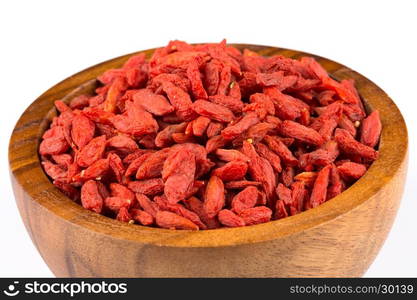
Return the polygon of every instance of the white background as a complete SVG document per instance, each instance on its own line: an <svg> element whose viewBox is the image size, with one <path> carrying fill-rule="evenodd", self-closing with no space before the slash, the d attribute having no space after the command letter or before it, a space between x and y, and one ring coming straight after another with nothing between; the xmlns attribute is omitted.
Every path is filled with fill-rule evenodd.
<svg viewBox="0 0 417 300"><path fill-rule="evenodd" d="M214 1L141 1L0 1L0 124L1 178L0 223L0 277L47 277L53 275L37 252L23 226L15 204L8 173L7 150L9 137L18 117L31 102L47 89L59 81L89 66L113 57L143 49L163 46L171 39L181 39L191 42L213 42L226 38L231 42L262 44L297 49L321 55L342 63L365 75L381 87L392 97L403 113L408 126L410 139L410 156L408 177L405 192L397 218L387 240L375 261L365 275L369 277L388 277L417 276L417 243L416 239L417 215L417 166L415 157L417 153L415 136L417 132L417 57L416 36L417 26L415 1L252 1Z"/></svg>

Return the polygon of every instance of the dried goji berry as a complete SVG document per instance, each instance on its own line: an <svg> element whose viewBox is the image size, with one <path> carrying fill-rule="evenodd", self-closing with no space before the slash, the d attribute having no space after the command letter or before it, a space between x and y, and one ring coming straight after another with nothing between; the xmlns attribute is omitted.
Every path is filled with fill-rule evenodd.
<svg viewBox="0 0 417 300"><path fill-rule="evenodd" d="M147 159L140 165L136 173L136 178L139 179L144 179L153 178L161 176L161 174L163 167L165 159L168 157L169 151L171 149L165 149L152 153L151 153Z"/></svg>
<svg viewBox="0 0 417 300"><path fill-rule="evenodd" d="M284 121L283 121L281 125L280 130L285 136L292 137L306 143L309 143L318 146L320 146L324 141L321 135L316 131L315 130L308 127L302 125L296 122L286 120Z"/></svg>
<svg viewBox="0 0 417 300"><path fill-rule="evenodd" d="M118 151L122 151L124 153L131 153L139 149L139 148L136 142L131 138L127 136L123 135L117 135L107 140L107 146L110 147L117 149Z"/></svg>
<svg viewBox="0 0 417 300"><path fill-rule="evenodd" d="M118 221L125 222L129 222L133 219L132 218L127 208L125 207L121 207L118 212L116 218Z"/></svg>
<svg viewBox="0 0 417 300"><path fill-rule="evenodd" d="M313 208L325 202L326 201L328 182L329 184L329 177L331 166L332 165L328 165L321 170L320 171L317 176L313 187L310 200L311 206Z"/></svg>
<svg viewBox="0 0 417 300"><path fill-rule="evenodd" d="M103 199L100 193L99 194L99 189L96 181L92 180L89 180L82 185L81 190L81 202L83 207L87 209L91 210L97 213L101 213L103 205Z"/></svg>
<svg viewBox="0 0 417 300"><path fill-rule="evenodd" d="M253 207L257 204L258 194L258 189L254 186L248 186L240 192L235 196L233 198L231 203L231 207L234 212L238 214L244 209Z"/></svg>
<svg viewBox="0 0 417 300"><path fill-rule="evenodd" d="M381 132L382 127L379 115L379 112L375 110L368 117L363 120L361 129L361 133L360 142L370 147L375 147L378 142Z"/></svg>
<svg viewBox="0 0 417 300"><path fill-rule="evenodd" d="M196 167L196 159L194 153L188 150L182 150L172 153L172 155L175 156L172 160L169 155L164 165L163 175L166 179L164 190L164 193L167 198L169 203L176 203L180 201L185 199L191 187L193 186L194 182Z"/></svg>
<svg viewBox="0 0 417 300"><path fill-rule="evenodd" d="M80 95L76 97L72 98L69 104L69 107L74 110L75 109L82 109L90 105L89 104L90 97L86 95Z"/></svg>
<svg viewBox="0 0 417 300"><path fill-rule="evenodd" d="M155 91L156 90L160 87L161 87L164 82L169 82L185 91L186 92L188 91L190 87L190 83L188 79L181 76L179 74L175 74L163 73L152 78L148 84L147 88L149 88Z"/></svg>
<svg viewBox="0 0 417 300"><path fill-rule="evenodd" d="M90 166L93 163L99 159L102 158L105 148L106 144L106 137L104 136L100 136L94 138L79 151L76 156L76 161L79 166L86 167Z"/></svg>
<svg viewBox="0 0 417 300"><path fill-rule="evenodd" d="M249 158L241 152L237 150L231 149L217 149L216 152L217 157L222 160L230 162L231 161L239 161L248 162L249 160Z"/></svg>
<svg viewBox="0 0 417 300"><path fill-rule="evenodd" d="M53 184L57 187L66 195L71 199L76 202L78 203L78 202L80 198L80 190L76 188L70 184L67 183L59 180L55 180L54 179Z"/></svg>
<svg viewBox="0 0 417 300"><path fill-rule="evenodd" d="M216 135L218 136L214 136L209 139L206 144L206 149L207 153L210 153L218 149L219 148L224 147L227 143L227 142L223 137L222 135Z"/></svg>
<svg viewBox="0 0 417 300"><path fill-rule="evenodd" d="M288 187L293 183L294 179L295 171L294 167L290 166L286 166L283 170L281 174L281 179L283 184Z"/></svg>
<svg viewBox="0 0 417 300"><path fill-rule="evenodd" d="M259 156L254 148L252 144L251 144L246 141L243 142L242 152L249 157L250 161L248 165L248 169L251 176L255 181L261 182L266 193L268 199L271 200L273 199L274 189L276 185L276 178L271 165L267 160Z"/></svg>
<svg viewBox="0 0 417 300"><path fill-rule="evenodd" d="M219 177L215 176L211 176L207 184L204 196L204 209L206 213L209 218L216 216L223 207L225 203L224 186L223 182Z"/></svg>
<svg viewBox="0 0 417 300"><path fill-rule="evenodd" d="M344 178L357 179L358 179L363 176L366 171L366 167L362 164L351 162L346 162L336 167L337 168L339 172Z"/></svg>
<svg viewBox="0 0 417 300"><path fill-rule="evenodd" d="M226 65L221 70L220 74L219 83L217 91L217 94L222 95L226 95L227 93L227 91L231 81L231 70L230 66Z"/></svg>
<svg viewBox="0 0 417 300"><path fill-rule="evenodd" d="M174 109L165 97L161 95L155 94L149 89L140 89L135 92L132 98L135 104L142 106L146 110L151 113L155 115L160 116L171 113Z"/></svg>
<svg viewBox="0 0 417 300"><path fill-rule="evenodd" d="M64 135L64 131L63 127L59 126L55 126L47 131L43 136L43 140L39 147L39 153L42 155L55 155L63 153L68 150L69 144L66 139Z"/></svg>
<svg viewBox="0 0 417 300"><path fill-rule="evenodd" d="M372 148L361 143L355 140L349 133L349 132L343 129L336 129L335 134L335 139L338 144L340 148L343 152L357 155L371 160L375 160L378 156L378 152Z"/></svg>
<svg viewBox="0 0 417 300"><path fill-rule="evenodd" d="M224 127L225 126L221 123L213 121L211 121L208 126L206 132L207 137L210 138L214 136L219 135L221 131Z"/></svg>
<svg viewBox="0 0 417 300"><path fill-rule="evenodd" d="M330 180L328 189L327 194L327 199L330 199L338 195L343 191L345 187L344 183L340 177L340 175L337 167L333 164L332 163L332 168L330 174Z"/></svg>
<svg viewBox="0 0 417 300"><path fill-rule="evenodd" d="M86 145L93 139L95 131L95 125L92 121L82 114L77 114L72 120L72 124L71 135L72 141L76 144L78 148L82 148Z"/></svg>
<svg viewBox="0 0 417 300"><path fill-rule="evenodd" d="M233 112L226 107L224 106L207 101L203 100L196 100L192 105L193 110L198 114L206 117L212 120L218 121L221 122L230 122L234 119L234 115Z"/></svg>
<svg viewBox="0 0 417 300"><path fill-rule="evenodd" d="M143 210L149 214L154 218L156 217L156 214L159 209L156 203L152 201L145 195L140 193L136 193L136 198L140 206Z"/></svg>
<svg viewBox="0 0 417 300"><path fill-rule="evenodd" d="M155 145L160 148L168 147L169 146L174 142L171 136L175 133L179 133L184 132L185 129L187 125L187 123L183 122L183 123L172 125L170 125L165 128L158 133L155 139Z"/></svg>
<svg viewBox="0 0 417 300"><path fill-rule="evenodd" d="M303 182L306 186L310 186L309 187L313 185L315 180L317 176L317 173L315 172L304 172L300 173L295 176L294 175L294 180Z"/></svg>
<svg viewBox="0 0 417 300"><path fill-rule="evenodd" d="M153 198L155 202L161 210L165 211L169 211L188 219L194 223L199 226L200 229L207 229L207 226L203 223L198 215L192 211L189 210L183 206L177 203L170 203L166 197L164 196L157 196Z"/></svg>
<svg viewBox="0 0 417 300"><path fill-rule="evenodd" d="M222 209L218 214L218 218L221 224L222 224L228 227L240 227L245 226L245 222L243 218L240 217L230 210L226 209Z"/></svg>
<svg viewBox="0 0 417 300"><path fill-rule="evenodd" d="M208 96L206 90L205 90L202 82L200 73L199 69L199 65L196 60L192 60L188 65L187 70L187 74L189 81L190 79L191 86L191 90L195 99L207 99Z"/></svg>
<svg viewBox="0 0 417 300"><path fill-rule="evenodd" d="M171 229L196 230L200 229L199 228L198 225L187 219L174 213L166 211L158 211L156 214L155 218L156 224L162 228Z"/></svg>
<svg viewBox="0 0 417 300"><path fill-rule="evenodd" d="M253 225L263 223L270 221L272 214L272 210L265 206L259 206L257 207L247 208L240 212L239 216L244 220L246 225Z"/></svg>
<svg viewBox="0 0 417 300"><path fill-rule="evenodd" d="M179 117L183 120L189 120L193 117L194 111L191 109L192 103L191 99L187 92L170 82L166 81L162 83L162 87L172 105L175 109L178 117Z"/></svg>
<svg viewBox="0 0 417 300"><path fill-rule="evenodd" d="M179 144L188 143L197 143L197 141L195 138L195 137L188 135L185 133L173 133L172 135L172 139L175 143Z"/></svg>
<svg viewBox="0 0 417 300"><path fill-rule="evenodd" d="M104 206L108 209L116 213L120 212L118 211L123 207L128 209L131 204L131 202L127 199L126 199L119 197L111 196L113 197L107 197L104 201Z"/></svg>
<svg viewBox="0 0 417 300"><path fill-rule="evenodd" d="M306 190L305 185L303 181L296 181L298 182L294 182L291 186L292 192L292 198L291 207L295 209L291 211L291 215L298 213L302 211L304 205L304 201L306 194Z"/></svg>
<svg viewBox="0 0 417 300"><path fill-rule="evenodd" d="M283 201L286 206L291 205L292 201L292 195L291 190L284 185L280 183L279 183L276 190L278 198L278 199Z"/></svg>
<svg viewBox="0 0 417 300"><path fill-rule="evenodd" d="M342 114L340 119L339 120L338 124L340 128L347 130L354 138L356 135L356 129L353 122L344 114Z"/></svg>
<svg viewBox="0 0 417 300"><path fill-rule="evenodd" d="M132 181L128 183L128 185L129 189L136 193L140 193L145 195L150 196L156 195L162 193L164 189L164 183L162 179L160 178L152 178L154 179L150 179L139 181Z"/></svg>
<svg viewBox="0 0 417 300"><path fill-rule="evenodd" d="M223 166L219 168L213 170L212 175L214 175L220 178L221 180L226 181L240 180L241 179L245 176L248 169L248 166L246 162L240 161L236 160L238 161L232 161L227 163Z"/></svg>
<svg viewBox="0 0 417 300"><path fill-rule="evenodd" d="M205 132L210 122L210 119L202 116L200 116L192 122L192 127L193 135L198 136L203 136L204 132Z"/></svg>
<svg viewBox="0 0 417 300"><path fill-rule="evenodd" d="M275 213L274 218L276 219L280 219L288 217L288 213L287 211L283 200L279 200L276 202Z"/></svg>
<svg viewBox="0 0 417 300"><path fill-rule="evenodd" d="M209 229L214 229L220 227L220 225L216 217L211 217L210 219L206 213L204 208L204 204L202 201L195 197L191 197L184 200L184 202L185 206L192 211L197 214L207 227Z"/></svg>
<svg viewBox="0 0 417 300"><path fill-rule="evenodd" d="M145 211L138 209L131 209L130 212L132 219L145 226L153 225L154 219L151 214L150 214Z"/></svg>
<svg viewBox="0 0 417 300"><path fill-rule="evenodd" d="M62 181L66 181L67 175L67 171L64 167L53 163L49 161L45 161L41 163L47 175L53 179L54 180Z"/></svg>
<svg viewBox="0 0 417 300"><path fill-rule="evenodd" d="M80 179L80 180L84 181L92 179L101 180L102 176L109 170L109 160L107 159L99 159L93 163L88 167L85 170L81 171L79 178L76 177L75 181L76 180Z"/></svg>
<svg viewBox="0 0 417 300"><path fill-rule="evenodd" d="M231 125L230 125L221 131L222 136L227 140L230 140L235 138L252 126L258 123L259 121L257 114L253 112L249 112L244 116L238 122Z"/></svg>
<svg viewBox="0 0 417 300"><path fill-rule="evenodd" d="M261 186L262 184L261 182L244 180L240 180L242 181L230 181L225 183L225 187L228 189L242 189L249 186Z"/></svg>
<svg viewBox="0 0 417 300"><path fill-rule="evenodd" d="M141 136L154 133L158 131L158 125L156 121L150 113L146 111L140 106L128 101L126 104L126 111L122 114L111 117L110 120L116 129L120 132L135 136Z"/></svg>
<svg viewBox="0 0 417 300"><path fill-rule="evenodd" d="M73 163L73 158L70 154L64 153L65 154L52 155L52 159L59 165L67 168L67 167Z"/></svg>
<svg viewBox="0 0 417 300"><path fill-rule="evenodd" d="M120 76L121 77L116 77L112 82L109 89L105 100L103 110L109 112L115 112L118 99L120 98L123 91L127 88L127 84L125 78Z"/></svg>
<svg viewBox="0 0 417 300"><path fill-rule="evenodd" d="M244 104L240 98L229 96L219 94L219 95L210 96L209 99L210 102L221 105L229 109L234 113L239 113L243 110Z"/></svg>
<svg viewBox="0 0 417 300"><path fill-rule="evenodd" d="M298 161L293 155L286 145L279 139L275 137L271 136L265 136L265 141L271 150L278 154L283 161L287 164L291 166L294 166L298 164Z"/></svg>
<svg viewBox="0 0 417 300"><path fill-rule="evenodd" d="M263 87L272 86L276 87L277 88L281 91L282 91L294 85L297 81L298 77L294 75L291 75L285 76L283 71L277 71L279 72L265 73L257 73L257 77L256 78L257 84Z"/></svg>
<svg viewBox="0 0 417 300"><path fill-rule="evenodd" d="M259 143L255 145L256 150L259 155L267 160L271 165L275 171L275 172L279 173L282 171L281 160L279 156L273 152L265 145L261 143Z"/></svg>
<svg viewBox="0 0 417 300"><path fill-rule="evenodd" d="M205 85L208 95L216 95L219 84L220 80L221 63L216 60L212 60L206 64L204 70L204 81Z"/></svg>

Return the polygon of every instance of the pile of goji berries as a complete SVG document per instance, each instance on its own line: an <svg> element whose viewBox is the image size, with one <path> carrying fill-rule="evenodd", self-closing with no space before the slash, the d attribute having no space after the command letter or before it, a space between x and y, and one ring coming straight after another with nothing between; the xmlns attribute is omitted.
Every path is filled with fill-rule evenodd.
<svg viewBox="0 0 417 300"><path fill-rule="evenodd" d="M94 96L80 95L67 104L59 100L54 103L60 114L53 119L50 129L45 132L39 149L44 169L59 189L87 209L127 222L173 229L188 229L192 230L251 225L287 217L315 207L338 195L364 174L379 153L375 150L381 131L381 124L377 110L367 116L352 80L334 81L312 57L306 57L296 60L281 56L263 57L249 50L240 51L224 42L217 44L192 45L179 41L172 41L165 48L157 49L148 61L143 54L133 56L119 69L108 70L98 78L101 84Z"/></svg>

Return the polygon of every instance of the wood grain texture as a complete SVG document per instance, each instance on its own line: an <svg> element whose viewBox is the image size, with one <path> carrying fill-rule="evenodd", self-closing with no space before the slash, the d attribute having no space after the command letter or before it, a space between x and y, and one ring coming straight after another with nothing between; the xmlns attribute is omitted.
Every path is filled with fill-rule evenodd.
<svg viewBox="0 0 417 300"><path fill-rule="evenodd" d="M380 156L361 179L342 194L314 209L280 220L258 225L240 228L208 230L195 232L167 230L126 224L91 212L74 203L54 187L42 170L37 152L41 136L55 112L52 101L64 98L69 99L80 93L91 92L96 84L95 77L107 69L121 66L132 54L116 58L89 68L62 81L44 93L29 106L18 121L11 137L9 149L10 173L18 207L25 225L34 243L45 261L56 276L96 277L296 277L339 276L350 277L363 275L379 251L393 223L401 198L407 166L407 129L400 112L391 99L376 85L360 74L336 62L310 54L292 50L262 46L237 44L238 49L248 48L266 56L279 54L295 58L307 55L315 57L335 79L354 78L368 111L379 109L383 126L380 147ZM149 57L154 50L143 50Z"/></svg>

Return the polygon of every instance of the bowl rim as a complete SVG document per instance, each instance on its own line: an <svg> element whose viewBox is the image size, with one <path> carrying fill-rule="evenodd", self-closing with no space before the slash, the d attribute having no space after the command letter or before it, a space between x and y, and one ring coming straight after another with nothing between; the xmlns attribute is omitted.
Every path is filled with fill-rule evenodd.
<svg viewBox="0 0 417 300"><path fill-rule="evenodd" d="M131 56L140 53L145 53L148 58L156 48L135 52L108 60L85 69L56 84L41 95L26 109L17 122L10 139L9 150L9 165L12 182L21 186L27 198L41 206L55 216L75 226L80 226L95 233L144 244L172 247L225 247L272 240L299 233L305 230L321 225L356 209L376 195L395 175L400 170L407 155L408 141L406 124L398 108L387 94L373 82L355 71L341 64L323 57L305 52L283 48L248 44L229 44L240 49L246 48L266 56L278 54L294 58L305 56L314 57L335 78L339 80L351 78L355 80L357 88L368 111L379 110L383 127L379 147L379 157L373 163L364 176L341 194L317 207L293 216L261 224L244 227L194 231L174 230L127 224L92 212L75 203L56 188L43 171L37 152L42 131L40 126L53 106L53 101L61 98L93 80L106 69L118 67ZM21 153L23 145L19 140L23 137L29 141L36 141L29 146L31 153ZM31 180L19 169L28 165L32 165ZM387 126L393 121L396 126Z"/></svg>

